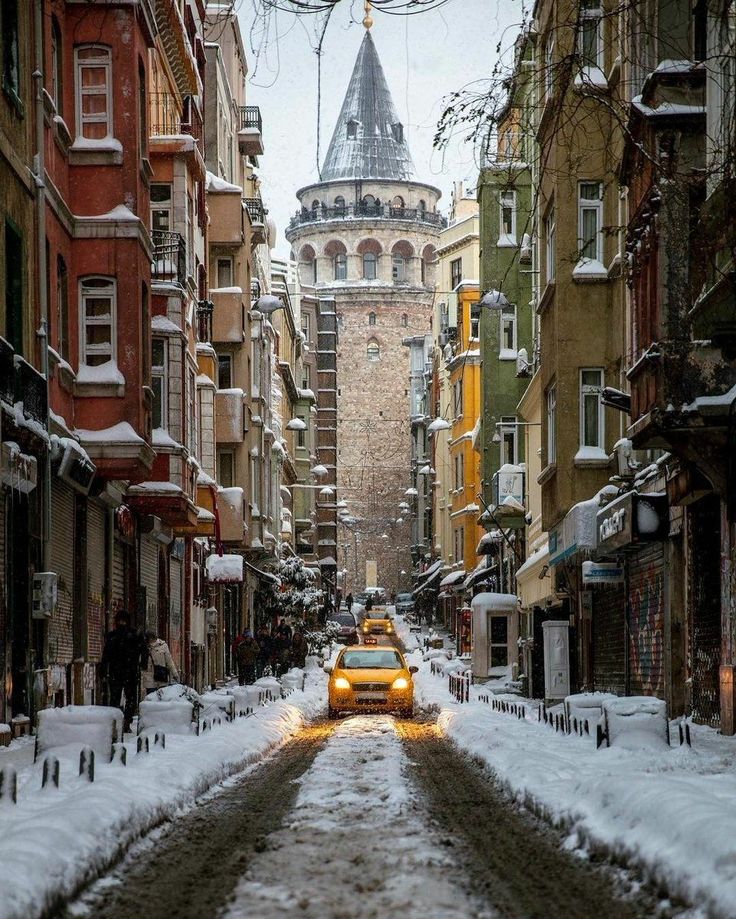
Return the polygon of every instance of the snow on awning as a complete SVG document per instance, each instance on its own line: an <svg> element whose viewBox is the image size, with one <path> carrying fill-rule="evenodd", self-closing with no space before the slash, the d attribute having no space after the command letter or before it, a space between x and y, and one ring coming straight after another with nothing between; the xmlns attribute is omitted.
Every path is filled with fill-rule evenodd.
<svg viewBox="0 0 736 919"><path fill-rule="evenodd" d="M442 589L455 586L465 579L466 573L464 568L462 568L452 572L443 578L438 586Z"/></svg>
<svg viewBox="0 0 736 919"><path fill-rule="evenodd" d="M489 580L495 576L492 569L485 564L485 558L483 558L472 572L466 578L462 586L464 590L470 589L478 583Z"/></svg>
<svg viewBox="0 0 736 919"><path fill-rule="evenodd" d="M282 582L280 577L270 572L268 572L257 567L245 560L246 567L267 582L280 586Z"/></svg>
<svg viewBox="0 0 736 919"><path fill-rule="evenodd" d="M422 581L426 580L433 575L443 567L444 563L443 559L439 559L418 575L418 585L422 584Z"/></svg>
<svg viewBox="0 0 736 919"><path fill-rule="evenodd" d="M549 534L549 551L550 555L549 564L555 566L578 552L595 550L597 545L597 534L596 517L600 506L597 496L586 501L580 502L572 507L560 524L552 529Z"/></svg>
<svg viewBox="0 0 736 919"><path fill-rule="evenodd" d="M206 568L209 582L222 583L243 583L243 574L244 560L242 556L233 554L226 554L224 555L209 555L206 561Z"/></svg>
<svg viewBox="0 0 736 919"><path fill-rule="evenodd" d="M337 567L337 562L333 557L329 556L319 560L319 564L321 568L326 567Z"/></svg>
<svg viewBox="0 0 736 919"><path fill-rule="evenodd" d="M549 563L549 546L546 541L541 548L531 554L521 566L517 569L515 577L517 581L525 580L533 574L537 576L539 572L544 565Z"/></svg>
<svg viewBox="0 0 736 919"><path fill-rule="evenodd" d="M413 595L416 596L428 589L432 588L437 580L441 577L441 569L444 563L443 562L434 570L430 576L425 578L413 591Z"/></svg>
<svg viewBox="0 0 736 919"><path fill-rule="evenodd" d="M471 601L471 608L475 611L489 611L503 613L511 613L517 611L517 595L487 592L483 592L475 596Z"/></svg>
<svg viewBox="0 0 736 919"><path fill-rule="evenodd" d="M499 529L495 529L482 535L476 548L476 555L488 555L493 554L495 547L504 539Z"/></svg>

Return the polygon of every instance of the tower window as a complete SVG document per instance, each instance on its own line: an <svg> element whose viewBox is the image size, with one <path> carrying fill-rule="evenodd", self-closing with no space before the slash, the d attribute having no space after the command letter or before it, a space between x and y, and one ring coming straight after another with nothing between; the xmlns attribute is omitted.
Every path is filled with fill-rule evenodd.
<svg viewBox="0 0 736 919"><path fill-rule="evenodd" d="M377 278L377 258L375 254L370 252L368 252L363 255L363 275L364 279L373 280Z"/></svg>
<svg viewBox="0 0 736 919"><path fill-rule="evenodd" d="M368 323L371 327L376 325L376 313L372 311L372 312L369 313L368 319Z"/></svg>
<svg viewBox="0 0 736 919"><path fill-rule="evenodd" d="M380 348L379 344L375 340L371 340L367 346L367 359L372 362L378 362L380 359Z"/></svg>
<svg viewBox="0 0 736 919"><path fill-rule="evenodd" d="M391 129L394 139L399 143L403 143L403 126L400 122L395 124L391 125Z"/></svg>
<svg viewBox="0 0 736 919"><path fill-rule="evenodd" d="M352 119L347 122L347 138L356 138L357 134L358 122Z"/></svg>

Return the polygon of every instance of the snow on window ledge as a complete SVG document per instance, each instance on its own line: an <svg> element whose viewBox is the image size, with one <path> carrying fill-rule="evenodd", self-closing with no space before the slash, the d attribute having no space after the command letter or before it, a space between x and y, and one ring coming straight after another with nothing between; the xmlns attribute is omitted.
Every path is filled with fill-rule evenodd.
<svg viewBox="0 0 736 919"><path fill-rule="evenodd" d="M77 136L69 148L70 164L75 165L122 165L123 159L123 148L121 142L115 138L110 136L99 139L94 139Z"/></svg>
<svg viewBox="0 0 736 919"><path fill-rule="evenodd" d="M581 258L576 265L572 274L573 280L585 282L608 280L608 272L605 266L599 260L595 259Z"/></svg>
<svg viewBox="0 0 736 919"><path fill-rule="evenodd" d="M499 360L506 361L517 360L518 356L517 350L513 349L508 349L502 348L499 352Z"/></svg>
<svg viewBox="0 0 736 919"><path fill-rule="evenodd" d="M125 378L114 360L110 360L98 366L92 366L85 364L80 364L76 377L76 381L77 385L101 386L107 386L116 387L125 385Z"/></svg>
<svg viewBox="0 0 736 919"><path fill-rule="evenodd" d="M603 449L599 447L587 446L581 446L575 455L574 460L575 467L601 467L608 466L610 461L608 453Z"/></svg>
<svg viewBox="0 0 736 919"><path fill-rule="evenodd" d="M512 247L516 248L518 244L515 236L508 234L501 234L498 239L496 244L498 248Z"/></svg>
<svg viewBox="0 0 736 919"><path fill-rule="evenodd" d="M575 88L586 88L607 89L609 84L605 75L599 67L595 66L587 66L582 68L575 78L574 83Z"/></svg>

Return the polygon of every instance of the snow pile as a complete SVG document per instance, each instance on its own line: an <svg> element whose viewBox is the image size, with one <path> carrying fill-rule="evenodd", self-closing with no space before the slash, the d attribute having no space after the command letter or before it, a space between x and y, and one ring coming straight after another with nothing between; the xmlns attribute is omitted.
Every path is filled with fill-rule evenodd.
<svg viewBox="0 0 736 919"><path fill-rule="evenodd" d="M155 697L157 693L152 693L149 697L142 701L139 708L138 729L138 734L148 734L162 731L166 734L190 734L194 729L194 703L184 697L162 700Z"/></svg>
<svg viewBox="0 0 736 919"><path fill-rule="evenodd" d="M29 919L53 908L116 861L127 848L144 833L171 817L216 783L258 761L301 729L306 719L320 714L324 706L325 680L320 670L309 671L305 691L291 694L289 698L258 709L254 716L216 725L201 736L167 734L165 748L151 744L151 753L136 754L135 741L126 742L128 766L97 759L93 785L78 775L78 754L60 753L60 788L40 792L42 761L18 770L18 804L0 808L0 915L5 919ZM180 698L181 687L168 687L161 693L164 698Z"/></svg>
<svg viewBox="0 0 736 919"><path fill-rule="evenodd" d="M634 862L671 892L701 906L708 915L731 917L736 896L736 751L736 740L699 725L690 725L694 747L677 746L676 731L670 748L664 739L664 703L648 698L599 699L601 709L610 711L609 724L614 740L611 747L596 748L594 722L588 736L558 733L538 721L535 701L512 698L527 707L527 718L521 719L494 711L487 703L478 701L478 694L495 691L491 683L471 687L470 703L458 704L448 692L448 679L430 674L431 661L423 661L420 649L409 651L409 662L420 667L414 678L418 705L440 709L438 726L463 750L487 764L518 800L558 824L570 828L569 847L605 846ZM411 650L420 643L401 617L397 617L397 632ZM574 710L586 710L587 701L581 696L570 698Z"/></svg>
<svg viewBox="0 0 736 919"><path fill-rule="evenodd" d="M123 714L121 709L97 705L81 706L70 705L64 707L44 709L38 712L37 748L39 756L51 750L57 753L57 748L73 746L77 752L84 746L90 746L99 756L110 757L112 750L112 744L122 738Z"/></svg>

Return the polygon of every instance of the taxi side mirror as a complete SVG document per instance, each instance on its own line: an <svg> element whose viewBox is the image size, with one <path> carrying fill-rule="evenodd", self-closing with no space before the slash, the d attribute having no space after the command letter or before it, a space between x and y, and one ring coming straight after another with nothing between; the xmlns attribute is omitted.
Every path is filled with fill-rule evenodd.
<svg viewBox="0 0 736 919"><path fill-rule="evenodd" d="M417 673L419 669L417 666L410 666L408 669L411 674Z"/></svg>
<svg viewBox="0 0 736 919"><path fill-rule="evenodd" d="M323 671L327 673L331 673L333 669L333 665L332 662L324 662L322 667Z"/></svg>

